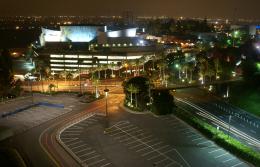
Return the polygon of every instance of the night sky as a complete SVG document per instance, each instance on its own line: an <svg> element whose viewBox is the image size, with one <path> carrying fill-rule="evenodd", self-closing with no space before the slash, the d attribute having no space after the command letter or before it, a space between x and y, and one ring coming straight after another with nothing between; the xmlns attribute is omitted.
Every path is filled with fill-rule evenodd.
<svg viewBox="0 0 260 167"><path fill-rule="evenodd" d="M0 15L3 16L26 15L41 15L45 16L56 15L79 15L83 16L96 15L120 15L124 10L133 11L134 15L157 16L162 15L178 17L181 16L187 17L230 18L239 18L260 19L260 15L259 11L260 7L260 0L0 0Z"/></svg>

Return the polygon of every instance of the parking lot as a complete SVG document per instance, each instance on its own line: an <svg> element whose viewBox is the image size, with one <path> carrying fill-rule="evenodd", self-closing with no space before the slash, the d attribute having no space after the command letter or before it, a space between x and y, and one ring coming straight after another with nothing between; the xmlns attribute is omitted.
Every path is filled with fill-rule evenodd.
<svg viewBox="0 0 260 167"><path fill-rule="evenodd" d="M45 122L67 113L73 109L77 103L77 99L73 96L64 95L50 96L43 95L39 94L35 94L34 97L34 103L44 102L47 104L53 104L53 106L38 105L21 111L4 117L0 117L0 126L2 126L10 128L15 134L23 132L29 129L39 125ZM24 107L32 105L32 101L31 97L26 97L24 98L14 99L11 101L5 103L1 103L0 106L0 114L10 113L11 112ZM61 105L65 107L55 107L55 105Z"/></svg>
<svg viewBox="0 0 260 167"><path fill-rule="evenodd" d="M198 153L205 154L214 161L215 161L219 164L222 164L218 166L235 167L245 167L249 165L247 164L228 152L217 145L213 142L206 138L195 130L196 129L193 129L187 125L182 123L179 119L173 116L165 116L160 118L161 119L169 124L172 128L180 133L186 137L190 142L194 144L200 149Z"/></svg>
<svg viewBox="0 0 260 167"><path fill-rule="evenodd" d="M113 166L111 162L100 152L89 144L87 140L83 140L80 136L83 132L84 131L89 128L98 123L99 120L104 118L101 116L96 115L82 121L75 125L71 126L63 131L60 135L60 139L63 144L64 144L66 148L81 165L84 166L94 167L96 166L98 167Z"/></svg>
<svg viewBox="0 0 260 167"><path fill-rule="evenodd" d="M115 139L126 146L130 149L134 151L142 157L149 161L152 161L153 166L166 166L164 167L173 166L189 166L189 165L175 148L165 143L148 132L126 121L122 121L114 125L108 129L107 130L107 134L108 134Z"/></svg>
<svg viewBox="0 0 260 167"><path fill-rule="evenodd" d="M3 126L11 128L14 133L16 133L16 134L27 130L41 124L42 123L57 117L66 113L70 111L70 109L69 108L63 109L65 108L57 108L42 106L36 106L15 114L2 118L0 118L0 125Z"/></svg>

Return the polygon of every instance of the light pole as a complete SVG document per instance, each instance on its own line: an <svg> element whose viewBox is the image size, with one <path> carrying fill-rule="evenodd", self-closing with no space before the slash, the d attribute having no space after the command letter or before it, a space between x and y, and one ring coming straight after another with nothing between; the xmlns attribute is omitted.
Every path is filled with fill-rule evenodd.
<svg viewBox="0 0 260 167"><path fill-rule="evenodd" d="M106 117L108 117L108 99L107 101L108 97L109 89L105 88L104 93L105 91L106 104Z"/></svg>
<svg viewBox="0 0 260 167"><path fill-rule="evenodd" d="M229 123L228 136L228 140L230 136L230 125L231 119L231 115L229 115Z"/></svg>

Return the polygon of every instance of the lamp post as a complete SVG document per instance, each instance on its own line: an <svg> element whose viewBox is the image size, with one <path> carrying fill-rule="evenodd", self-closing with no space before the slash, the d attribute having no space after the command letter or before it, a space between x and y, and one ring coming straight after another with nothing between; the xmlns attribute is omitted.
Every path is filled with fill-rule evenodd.
<svg viewBox="0 0 260 167"><path fill-rule="evenodd" d="M106 88L104 89L106 101L106 117L108 117L108 102L107 101L108 97L109 89Z"/></svg>
<svg viewBox="0 0 260 167"><path fill-rule="evenodd" d="M229 115L229 122L228 135L228 140L230 137L230 125L231 119L231 115Z"/></svg>

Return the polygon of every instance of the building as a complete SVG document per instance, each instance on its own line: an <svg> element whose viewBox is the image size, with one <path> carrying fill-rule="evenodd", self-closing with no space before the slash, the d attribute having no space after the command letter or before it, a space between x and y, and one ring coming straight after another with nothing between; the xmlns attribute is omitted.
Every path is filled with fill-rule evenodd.
<svg viewBox="0 0 260 167"><path fill-rule="evenodd" d="M116 66L120 69L119 62L130 61L141 58L143 56L153 55L159 49L156 44L139 37L136 33L137 28L130 28L113 31L108 30L106 26L89 25L79 26L61 26L57 29L42 28L42 32L40 36L40 44L36 50L37 55L36 56L46 61L52 72L69 71L76 71L80 69L87 69L100 66Z"/></svg>

